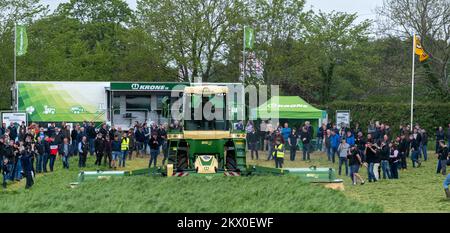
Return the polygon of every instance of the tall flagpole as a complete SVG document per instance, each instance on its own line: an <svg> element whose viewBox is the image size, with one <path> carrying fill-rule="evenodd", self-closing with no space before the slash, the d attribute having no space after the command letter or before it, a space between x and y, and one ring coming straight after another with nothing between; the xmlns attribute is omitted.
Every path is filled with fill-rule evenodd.
<svg viewBox="0 0 450 233"><path fill-rule="evenodd" d="M12 87L13 94L12 92L13 98L13 104L12 108L15 112L16 110L16 75L16 59L17 39L17 25L15 21L14 26L14 66L13 89Z"/></svg>
<svg viewBox="0 0 450 233"><path fill-rule="evenodd" d="M245 30L246 26L244 24L243 39L243 83L245 83L246 67L246 60L245 47L246 47L245 43L246 43L245 39L245 35L246 31Z"/></svg>
<svg viewBox="0 0 450 233"><path fill-rule="evenodd" d="M411 130L412 130L414 126L413 125L413 114L414 96L414 80L415 56L416 40L415 31L413 34L413 42L412 59L412 73L411 90L411 105L410 116L410 120Z"/></svg>

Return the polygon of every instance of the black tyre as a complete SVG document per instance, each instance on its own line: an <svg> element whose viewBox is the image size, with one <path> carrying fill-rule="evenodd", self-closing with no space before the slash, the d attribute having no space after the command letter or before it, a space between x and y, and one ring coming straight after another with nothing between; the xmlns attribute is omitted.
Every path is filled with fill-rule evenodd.
<svg viewBox="0 0 450 233"><path fill-rule="evenodd" d="M236 160L234 156L227 156L226 159L226 166L227 170L229 170L233 171L237 170L237 164Z"/></svg>
<svg viewBox="0 0 450 233"><path fill-rule="evenodd" d="M178 157L177 166L177 170L183 170L188 168L188 158L187 154L186 154L182 153L184 154L179 154Z"/></svg>

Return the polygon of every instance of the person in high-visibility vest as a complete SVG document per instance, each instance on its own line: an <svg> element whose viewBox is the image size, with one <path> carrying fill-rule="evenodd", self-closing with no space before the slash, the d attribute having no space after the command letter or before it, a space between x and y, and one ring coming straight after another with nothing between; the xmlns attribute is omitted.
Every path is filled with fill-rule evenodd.
<svg viewBox="0 0 450 233"><path fill-rule="evenodd" d="M273 152L273 156L275 159L275 167L278 168L282 168L282 163L283 165L284 159L285 149L283 144L282 144L280 139L277 139L275 144L274 147Z"/></svg>
<svg viewBox="0 0 450 233"><path fill-rule="evenodd" d="M125 134L124 132L121 139L121 155L119 159L119 167L125 167L126 156L127 156L129 150L130 140L127 136L126 132Z"/></svg>

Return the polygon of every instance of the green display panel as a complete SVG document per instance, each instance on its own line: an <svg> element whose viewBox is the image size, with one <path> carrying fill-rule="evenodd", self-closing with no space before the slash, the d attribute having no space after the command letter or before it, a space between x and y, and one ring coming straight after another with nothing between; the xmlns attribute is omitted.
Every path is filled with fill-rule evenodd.
<svg viewBox="0 0 450 233"><path fill-rule="evenodd" d="M105 89L110 86L108 82L18 82L18 107L19 111L26 111L30 122L80 122L85 120L89 121L100 122L106 121L106 98Z"/></svg>

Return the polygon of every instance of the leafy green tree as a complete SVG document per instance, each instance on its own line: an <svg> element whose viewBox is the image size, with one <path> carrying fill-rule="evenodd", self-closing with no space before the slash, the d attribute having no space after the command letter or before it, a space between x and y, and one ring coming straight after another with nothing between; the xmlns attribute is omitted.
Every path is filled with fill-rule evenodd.
<svg viewBox="0 0 450 233"><path fill-rule="evenodd" d="M174 0L142 0L138 2L138 11L137 13L139 21L149 35L155 39L176 68L178 69L180 78L185 81L192 80L197 77L202 77L203 81L208 81L213 72L217 72L213 65L224 61L224 54L229 53L229 47L227 44L233 34L239 30L238 25L240 21L240 10L243 9L243 4L239 1L217 0L190 0L186 1Z"/></svg>
<svg viewBox="0 0 450 233"><path fill-rule="evenodd" d="M305 39L307 44L314 48L315 53L314 57L319 65L318 68L320 72L322 85L321 88L321 103L325 103L331 100L331 94L332 86L334 81L336 68L346 63L347 61L347 53L349 51L360 43L364 43L368 40L368 36L370 23L367 20L357 24L355 21L357 17L356 14L348 14L340 12L336 12L326 13L320 12L306 22Z"/></svg>

